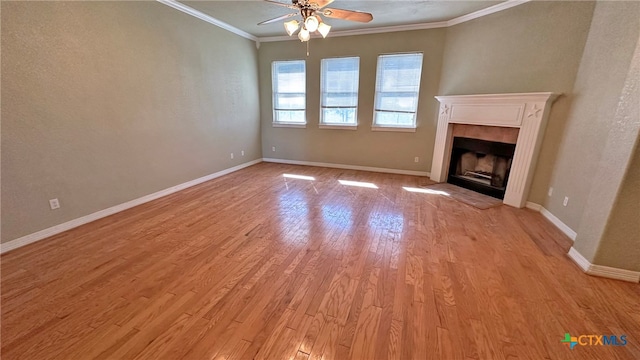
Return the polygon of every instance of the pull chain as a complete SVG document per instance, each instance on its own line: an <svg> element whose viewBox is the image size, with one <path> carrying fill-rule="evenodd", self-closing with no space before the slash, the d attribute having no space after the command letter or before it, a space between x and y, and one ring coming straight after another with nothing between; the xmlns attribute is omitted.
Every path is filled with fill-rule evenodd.
<svg viewBox="0 0 640 360"><path fill-rule="evenodd" d="M307 48L306 54L308 58L309 55L309 41L306 42Z"/></svg>

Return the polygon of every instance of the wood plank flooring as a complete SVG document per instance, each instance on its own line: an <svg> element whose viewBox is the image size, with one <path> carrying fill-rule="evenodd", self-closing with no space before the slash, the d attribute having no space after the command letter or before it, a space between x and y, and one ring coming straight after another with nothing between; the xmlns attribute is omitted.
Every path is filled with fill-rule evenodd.
<svg viewBox="0 0 640 360"><path fill-rule="evenodd" d="M503 201L499 199L486 195L455 185L447 183L437 183L426 187L426 189L442 191L448 196L464 203L482 210L502 205Z"/></svg>
<svg viewBox="0 0 640 360"><path fill-rule="evenodd" d="M586 276L565 255L572 242L536 212L502 206L482 211L442 195L408 192L402 186L416 187L425 180L410 176L262 163L92 223L1 256L2 359L520 359L640 359L640 285ZM577 346L572 350L560 342L566 332L574 336L584 334L627 335L627 346ZM377 188L341 185L338 179L376 184ZM311 176L314 181L287 177L282 174Z"/></svg>

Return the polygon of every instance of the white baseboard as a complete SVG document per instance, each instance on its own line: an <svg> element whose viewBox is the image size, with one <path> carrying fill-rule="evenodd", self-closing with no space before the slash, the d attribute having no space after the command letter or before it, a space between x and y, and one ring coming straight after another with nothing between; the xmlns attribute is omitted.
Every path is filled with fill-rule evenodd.
<svg viewBox="0 0 640 360"><path fill-rule="evenodd" d="M541 206L540 213L550 221L563 232L572 240L575 241L577 234L576 232L554 215L545 208Z"/></svg>
<svg viewBox="0 0 640 360"><path fill-rule="evenodd" d="M638 272L622 269L599 265L592 264L574 248L572 246L568 253L568 255L585 273L590 275L614 279L638 283L640 280L640 272ZM570 238L575 241L577 233L559 219L545 208L539 204L527 202L525 207L539 212Z"/></svg>
<svg viewBox="0 0 640 360"><path fill-rule="evenodd" d="M262 162L262 159L257 159L208 175L141 197L76 219L33 233L5 243L0 244L0 253L4 253L35 242L77 227L145 203L171 194L202 183L236 171L258 163Z"/></svg>
<svg viewBox="0 0 640 360"><path fill-rule="evenodd" d="M589 261L585 258L573 247L571 247L568 253L568 256L585 272L587 272L592 265Z"/></svg>
<svg viewBox="0 0 640 360"><path fill-rule="evenodd" d="M364 166L341 164L330 163L314 162L293 160L269 158L263 158L262 160L265 162L299 165L323 167L345 169L365 171L387 173L408 175L421 176L430 176L429 172L396 169L372 167Z"/></svg>
<svg viewBox="0 0 640 360"><path fill-rule="evenodd" d="M542 206L541 205L536 203L530 202L527 201L525 207L535 211L538 212L540 212L542 208Z"/></svg>
<svg viewBox="0 0 640 360"><path fill-rule="evenodd" d="M568 255L585 273L591 275L636 283L640 282L640 272L592 264L573 247L569 250Z"/></svg>
<svg viewBox="0 0 640 360"><path fill-rule="evenodd" d="M527 201L526 206L528 208L540 212L543 216L551 222L560 230L572 240L575 241L576 237L577 237L577 233L567 225L541 205Z"/></svg>

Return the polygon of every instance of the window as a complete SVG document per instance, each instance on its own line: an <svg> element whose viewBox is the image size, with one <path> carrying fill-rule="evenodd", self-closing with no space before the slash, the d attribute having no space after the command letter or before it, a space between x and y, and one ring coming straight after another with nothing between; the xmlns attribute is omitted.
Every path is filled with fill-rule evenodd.
<svg viewBox="0 0 640 360"><path fill-rule="evenodd" d="M382 55L378 57L374 117L374 129L394 129L415 131L416 123L416 118L423 54L418 52L417 53L403 54Z"/></svg>
<svg viewBox="0 0 640 360"><path fill-rule="evenodd" d="M273 122L275 126L304 126L306 122L305 116L306 100L305 88L306 90L305 60L297 60L295 61L273 61L272 66L273 115Z"/></svg>
<svg viewBox="0 0 640 360"><path fill-rule="evenodd" d="M321 64L321 74L320 127L334 127L339 126L355 128L357 124L358 86L359 78L359 57L349 57L347 58L338 58L322 59Z"/></svg>

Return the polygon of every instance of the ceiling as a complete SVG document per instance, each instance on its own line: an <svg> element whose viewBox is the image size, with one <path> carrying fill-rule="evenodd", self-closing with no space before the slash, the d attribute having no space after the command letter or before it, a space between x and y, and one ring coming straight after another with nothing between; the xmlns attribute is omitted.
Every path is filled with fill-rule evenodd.
<svg viewBox="0 0 640 360"><path fill-rule="evenodd" d="M373 21L365 24L336 19L323 18L323 20L332 26L332 32L343 30L352 30L445 21L464 15L501 3L502 1L464 1L448 0L428 1L418 0L414 1L400 0L370 0L366 1L348 0L336 0L327 7L370 12L373 16ZM258 37L279 36L286 35L282 24L285 20L265 25L257 26L259 22L290 13L296 11L258 0L222 1L216 0L214 1L181 1L181 3ZM289 4L291 0L275 0Z"/></svg>

